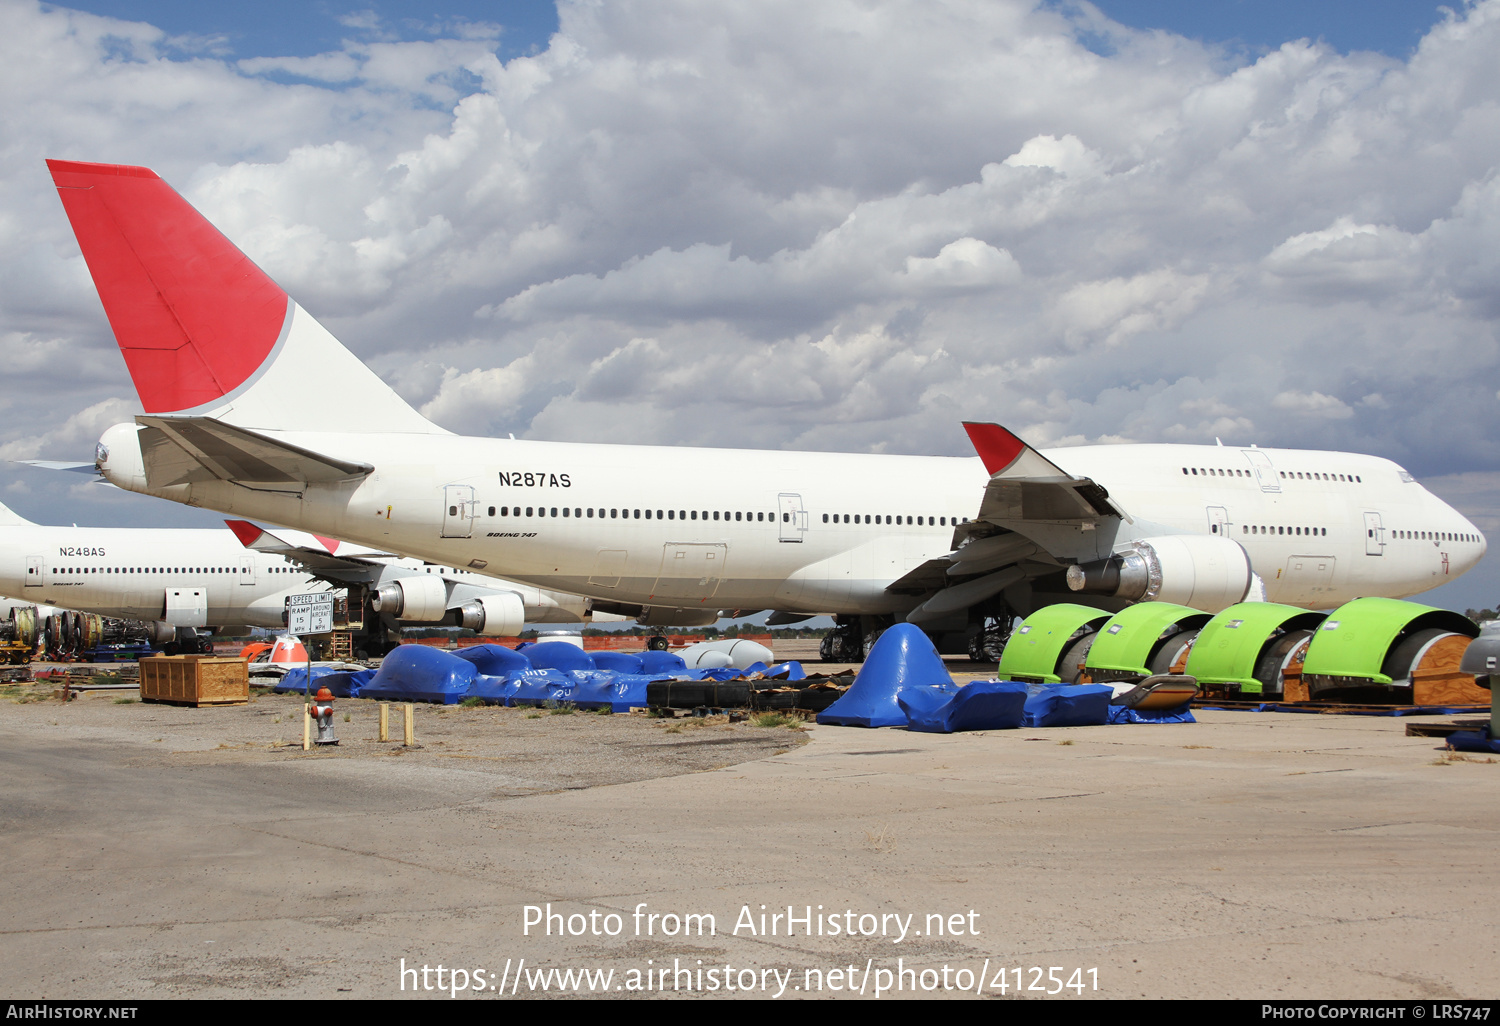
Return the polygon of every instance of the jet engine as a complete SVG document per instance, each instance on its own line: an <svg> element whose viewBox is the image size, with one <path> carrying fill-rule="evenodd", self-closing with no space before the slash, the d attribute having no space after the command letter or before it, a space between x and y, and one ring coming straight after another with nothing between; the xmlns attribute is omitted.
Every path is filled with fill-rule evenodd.
<svg viewBox="0 0 1500 1026"><path fill-rule="evenodd" d="M404 621L423 623L441 622L446 615L448 594L445 582L441 576L423 574L398 578L381 585L375 590L371 604L376 611Z"/></svg>
<svg viewBox="0 0 1500 1026"><path fill-rule="evenodd" d="M1156 537L1132 542L1105 559L1069 567L1065 576L1071 591L1114 597L1133 602L1160 601L1216 612L1245 599L1254 580L1251 562L1243 547L1228 538L1194 535Z"/></svg>
<svg viewBox="0 0 1500 1026"><path fill-rule="evenodd" d="M464 604L459 610L459 626L473 630L479 635L487 637L506 637L518 635L525 625L525 608L520 596L509 591L481 596Z"/></svg>

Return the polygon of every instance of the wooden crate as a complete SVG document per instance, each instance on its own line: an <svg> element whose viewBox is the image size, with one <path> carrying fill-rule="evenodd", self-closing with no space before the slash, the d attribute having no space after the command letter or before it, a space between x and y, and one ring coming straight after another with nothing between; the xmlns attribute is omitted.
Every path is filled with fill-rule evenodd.
<svg viewBox="0 0 1500 1026"><path fill-rule="evenodd" d="M249 695L248 664L244 658L197 655L149 657L139 660L141 701L190 705L196 707L247 704Z"/></svg>

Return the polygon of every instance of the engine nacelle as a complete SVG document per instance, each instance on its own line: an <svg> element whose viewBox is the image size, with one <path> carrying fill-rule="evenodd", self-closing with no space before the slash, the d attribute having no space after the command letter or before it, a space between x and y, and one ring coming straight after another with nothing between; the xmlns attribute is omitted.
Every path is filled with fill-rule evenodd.
<svg viewBox="0 0 1500 1026"><path fill-rule="evenodd" d="M1196 535L1161 536L1133 542L1105 560L1069 567L1066 580L1072 591L1109 596L1133 602L1160 601L1183 605L1213 613L1246 599L1254 579L1250 559L1241 545L1227 538Z"/></svg>
<svg viewBox="0 0 1500 1026"><path fill-rule="evenodd" d="M441 576L424 574L398 578L381 585L372 596L372 606L376 611L405 621L431 623L443 620L447 611L447 586Z"/></svg>
<svg viewBox="0 0 1500 1026"><path fill-rule="evenodd" d="M466 603L459 609L459 625L464 628L472 629L479 635L487 637L505 637L518 635L523 628L525 621L525 610L522 598L515 593L503 592L482 596Z"/></svg>

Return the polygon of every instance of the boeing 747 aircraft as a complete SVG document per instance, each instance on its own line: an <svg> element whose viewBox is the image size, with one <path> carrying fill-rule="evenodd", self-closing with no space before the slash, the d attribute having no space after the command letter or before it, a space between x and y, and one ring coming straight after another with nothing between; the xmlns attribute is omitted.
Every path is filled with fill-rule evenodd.
<svg viewBox="0 0 1500 1026"><path fill-rule="evenodd" d="M55 182L146 413L103 433L96 467L121 488L343 538L391 551L590 597L595 608L636 616L644 624L705 624L725 610L774 610L772 624L832 613L841 625L824 653L858 659L866 634L901 619L989 651L1015 615L1064 598L1114 608L1140 601L1174 601L1213 612L1250 597L1325 609L1357 596L1408 596L1446 582L1479 562L1487 545L1476 527L1387 459L1341 452L1168 444L1087 446L1039 452L997 424L968 424L978 458L639 447L469 437L452 434L422 417L157 176L147 168L49 161ZM519 627L520 609L495 602L484 612ZM651 475L636 468L691 464L692 474ZM398 579L389 602L422 601ZM359 416L309 417L334 402ZM328 430L329 423L367 425L361 430Z"/></svg>

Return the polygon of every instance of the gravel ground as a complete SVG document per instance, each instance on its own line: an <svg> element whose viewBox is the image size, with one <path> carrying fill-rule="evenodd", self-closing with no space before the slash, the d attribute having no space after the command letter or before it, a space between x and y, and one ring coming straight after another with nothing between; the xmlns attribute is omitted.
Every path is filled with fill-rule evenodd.
<svg viewBox="0 0 1500 1026"><path fill-rule="evenodd" d="M416 705L416 746L402 746L401 707L393 704L390 720L392 742L378 742L378 702L346 698L335 701L335 729L340 745L301 752L301 697L269 694L253 696L247 706L195 708L140 702L136 691L89 691L64 706L51 684L0 687L0 716L12 727L34 727L43 736L147 746L137 758L153 761L153 749L171 764L259 764L303 760L335 762L380 760L493 775L502 795L518 796L628 782L711 770L781 754L806 742L799 721L759 727L754 718L732 722L726 716L657 719L642 713L602 715L593 712L523 708Z"/></svg>

